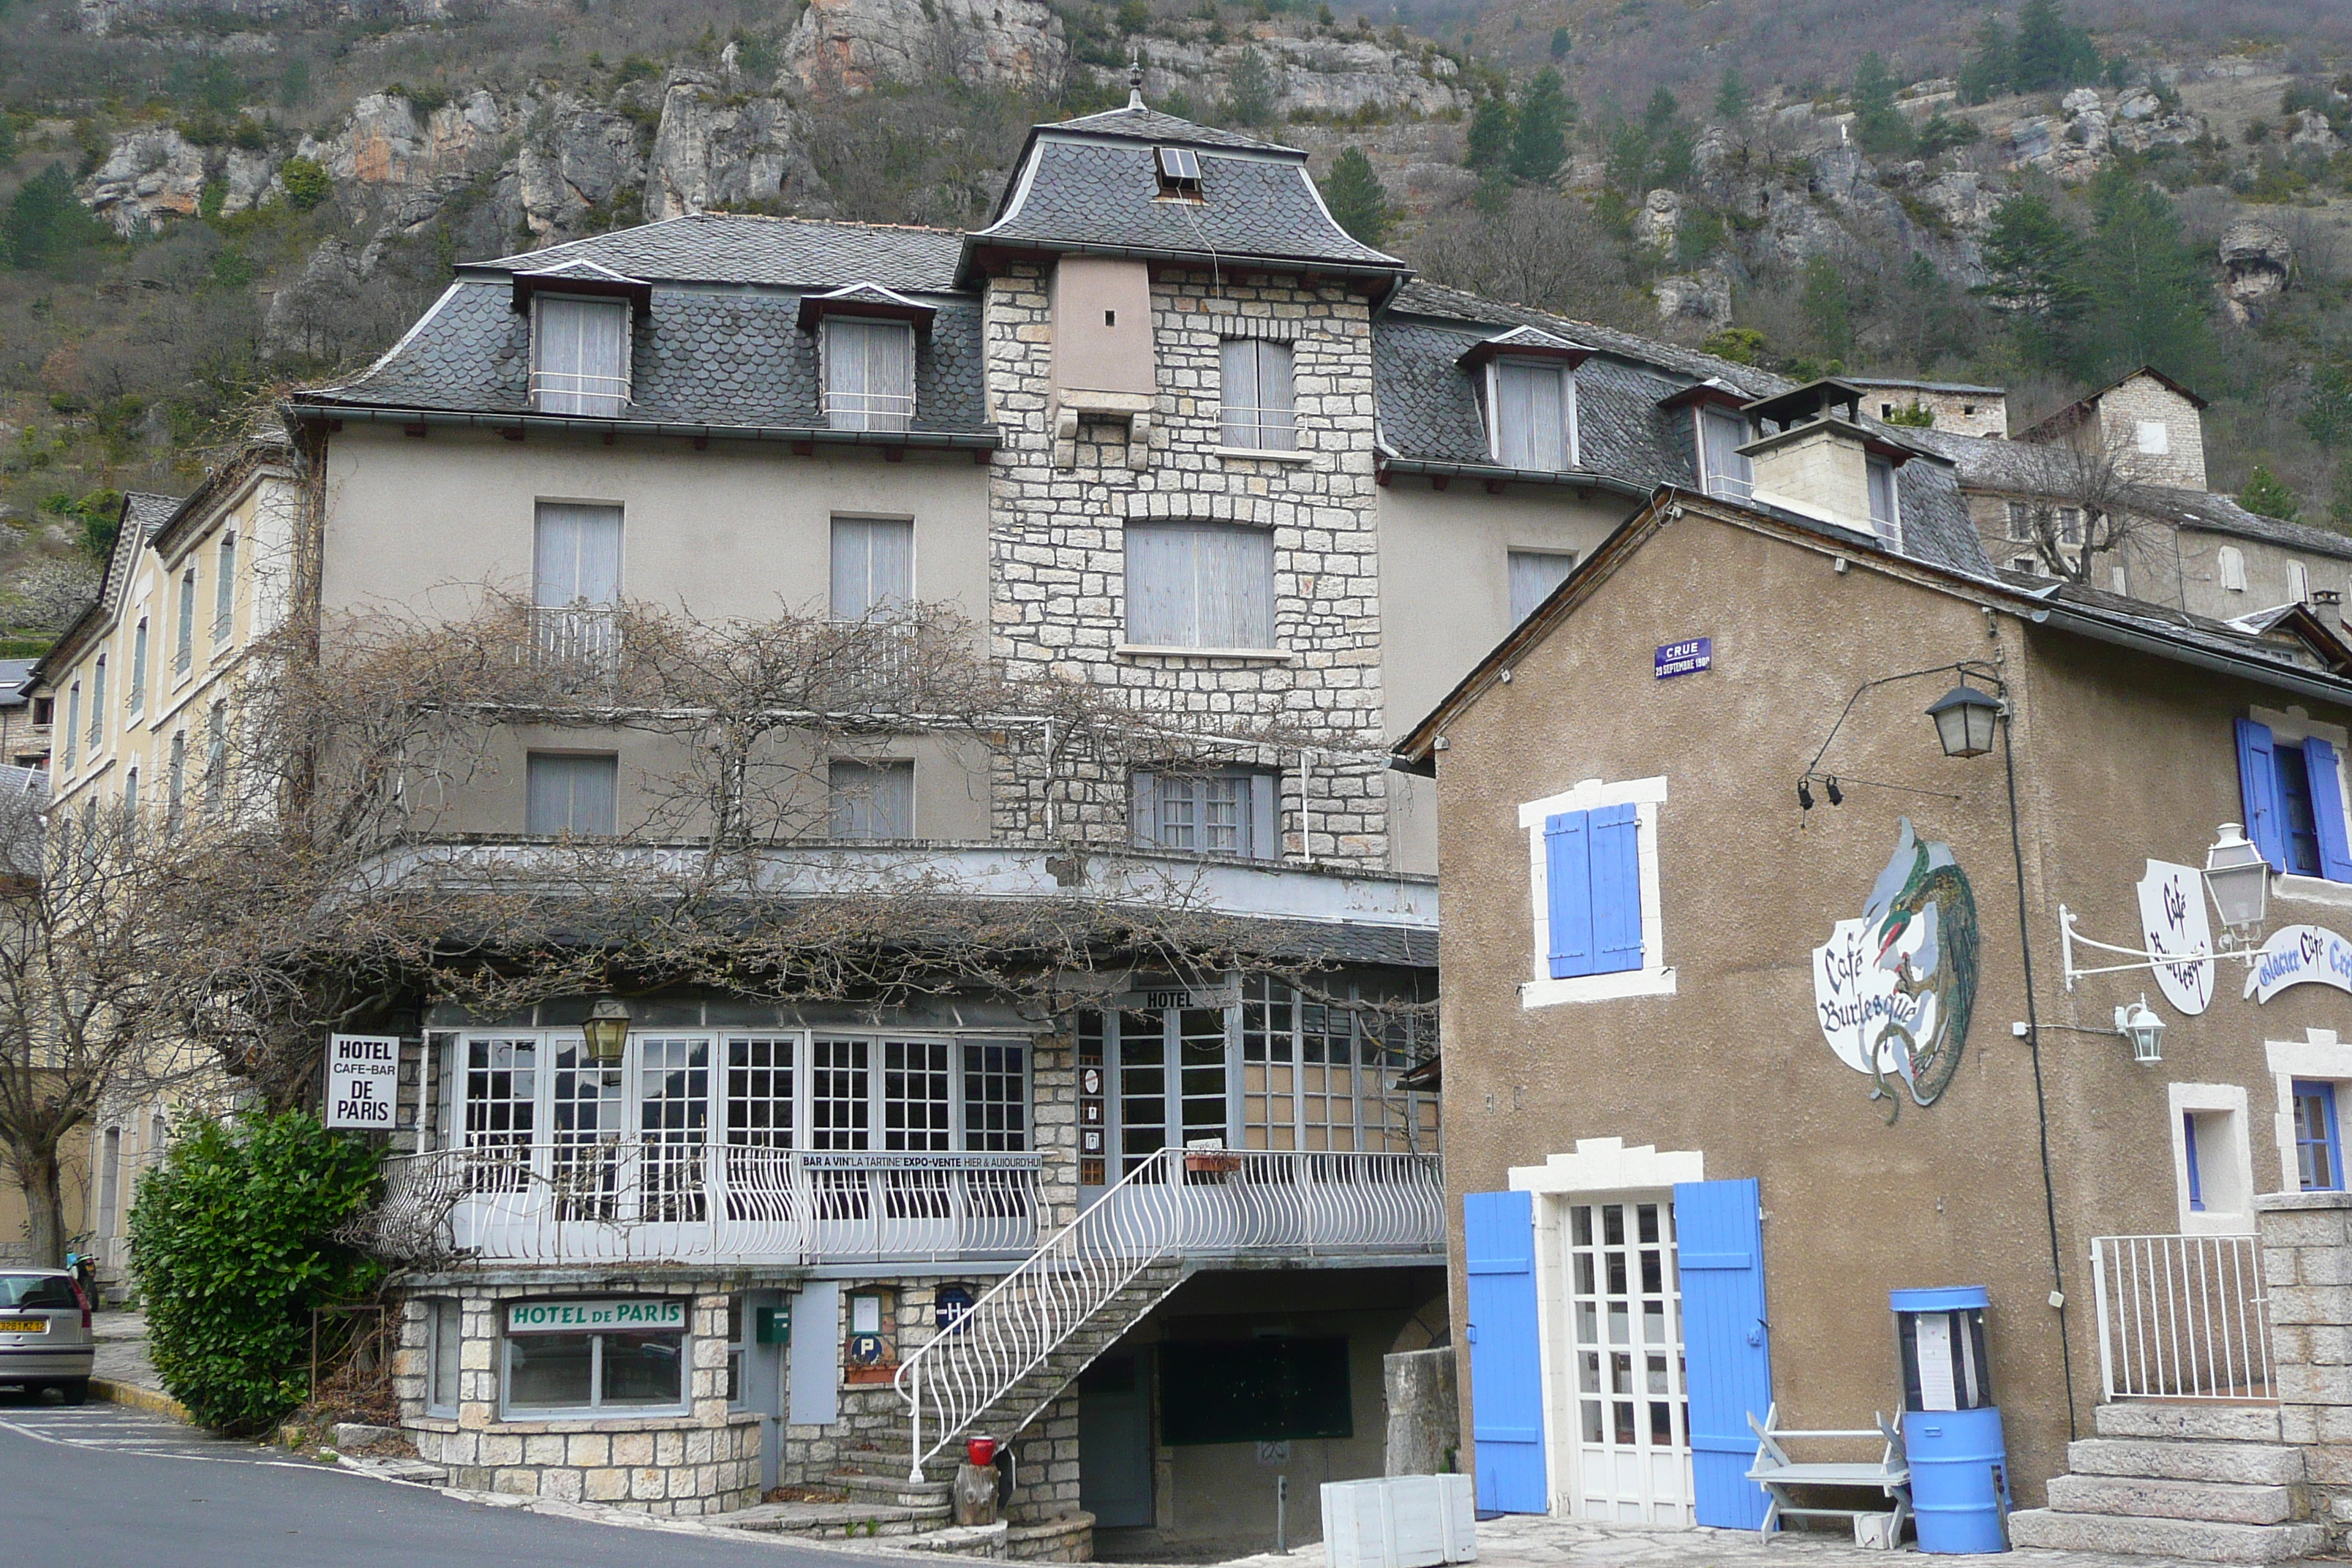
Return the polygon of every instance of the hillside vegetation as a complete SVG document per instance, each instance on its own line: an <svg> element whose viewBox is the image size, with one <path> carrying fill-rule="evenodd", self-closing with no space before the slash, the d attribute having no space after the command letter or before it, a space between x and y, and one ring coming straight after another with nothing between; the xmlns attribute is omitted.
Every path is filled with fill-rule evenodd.
<svg viewBox="0 0 2352 1568"><path fill-rule="evenodd" d="M2208 394L2215 481L2312 521L2352 522L2352 328L2343 220L2352 210L2352 13L2321 0L2194 6L2160 0L2031 0L2004 12L1958 0L1521 3L1449 10L1442 0L1372 17L1316 0L0 0L0 637L37 647L87 593L119 490L184 490L279 387L365 362L431 300L452 265L702 207L962 225L986 212L1029 123L1119 103L1135 58L1154 106L1307 147L1343 220L1442 281L1695 342L1801 374L1843 367L2008 384L2021 419L2147 361Z"/></svg>

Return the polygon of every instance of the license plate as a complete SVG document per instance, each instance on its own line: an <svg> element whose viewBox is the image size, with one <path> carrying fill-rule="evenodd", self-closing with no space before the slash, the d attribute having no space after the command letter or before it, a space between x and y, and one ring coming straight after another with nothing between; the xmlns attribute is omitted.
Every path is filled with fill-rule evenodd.
<svg viewBox="0 0 2352 1568"><path fill-rule="evenodd" d="M10 1333L46 1333L48 1326L47 1319L0 1319L0 1332Z"/></svg>

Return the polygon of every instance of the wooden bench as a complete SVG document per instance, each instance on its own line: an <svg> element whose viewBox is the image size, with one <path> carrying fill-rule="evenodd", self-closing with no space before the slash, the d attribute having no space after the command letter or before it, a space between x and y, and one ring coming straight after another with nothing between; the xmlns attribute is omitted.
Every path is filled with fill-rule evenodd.
<svg viewBox="0 0 2352 1568"><path fill-rule="evenodd" d="M1843 1517L1852 1520L1889 1511L1883 1506L1832 1507L1793 1501L1793 1489L1828 1488L1872 1490L1891 1502L1893 1518L1887 1543L1898 1543L1911 1513L1910 1486L1899 1412L1892 1422L1883 1415L1875 1416L1875 1429L1793 1429L1779 1426L1776 1403L1760 1425L1751 1413L1747 1419L1759 1440L1756 1459L1747 1477L1765 1488L1769 1501L1759 1533L1768 1537L1778 1530L1783 1518L1793 1516ZM1884 1448L1879 1461L1801 1461L1791 1458L1784 1445L1791 1441L1873 1439L1883 1439Z"/></svg>

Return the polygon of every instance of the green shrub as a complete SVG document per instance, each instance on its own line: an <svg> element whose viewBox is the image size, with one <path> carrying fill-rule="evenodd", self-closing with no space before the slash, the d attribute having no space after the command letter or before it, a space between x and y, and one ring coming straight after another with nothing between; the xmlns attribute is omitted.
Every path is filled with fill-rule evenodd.
<svg viewBox="0 0 2352 1568"><path fill-rule="evenodd" d="M314 160L298 155L287 158L278 169L278 177L286 191L289 202L299 211L308 211L322 204L332 193L331 179L323 166Z"/></svg>
<svg viewBox="0 0 2352 1568"><path fill-rule="evenodd" d="M307 1113L203 1123L173 1143L163 1163L141 1178L130 1225L134 1272L148 1310L151 1354L168 1389L207 1426L237 1432L262 1431L306 1399L311 1312L320 1305L366 1293L379 1280L382 1267L331 1240L333 1231L367 1205L377 1182L375 1153L358 1137L330 1132Z"/></svg>

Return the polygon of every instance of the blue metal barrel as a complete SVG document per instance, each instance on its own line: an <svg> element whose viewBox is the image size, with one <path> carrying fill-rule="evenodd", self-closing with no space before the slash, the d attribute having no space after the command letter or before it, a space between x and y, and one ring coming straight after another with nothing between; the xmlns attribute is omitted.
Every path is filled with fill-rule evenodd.
<svg viewBox="0 0 2352 1568"><path fill-rule="evenodd" d="M1919 1551L1934 1553L1983 1553L2007 1551L2004 1524L2008 1498L2005 1447L2000 1409L1990 1406L1968 1411L1906 1412L1904 1428Z"/></svg>

